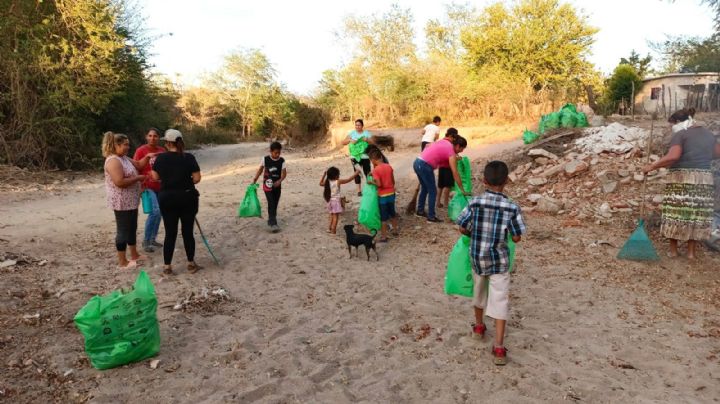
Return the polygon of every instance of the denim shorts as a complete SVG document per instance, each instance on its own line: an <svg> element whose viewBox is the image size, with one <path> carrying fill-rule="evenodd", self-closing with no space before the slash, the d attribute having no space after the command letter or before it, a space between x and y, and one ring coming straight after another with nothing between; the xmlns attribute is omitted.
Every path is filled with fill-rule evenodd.
<svg viewBox="0 0 720 404"><path fill-rule="evenodd" d="M395 194L391 195L379 197L379 204L381 220L383 222L387 221L398 215L397 214L395 208Z"/></svg>

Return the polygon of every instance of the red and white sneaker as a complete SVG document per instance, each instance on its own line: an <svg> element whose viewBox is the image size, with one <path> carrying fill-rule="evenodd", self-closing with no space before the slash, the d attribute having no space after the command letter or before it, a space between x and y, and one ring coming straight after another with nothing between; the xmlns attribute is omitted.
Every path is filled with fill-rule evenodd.
<svg viewBox="0 0 720 404"><path fill-rule="evenodd" d="M473 324L472 333L473 337L477 339L483 339L486 331L486 329L485 325L481 323L482 324Z"/></svg>
<svg viewBox="0 0 720 404"><path fill-rule="evenodd" d="M493 347L492 354L493 352L494 360L494 364L499 366L506 365L507 361L507 349L504 347Z"/></svg>

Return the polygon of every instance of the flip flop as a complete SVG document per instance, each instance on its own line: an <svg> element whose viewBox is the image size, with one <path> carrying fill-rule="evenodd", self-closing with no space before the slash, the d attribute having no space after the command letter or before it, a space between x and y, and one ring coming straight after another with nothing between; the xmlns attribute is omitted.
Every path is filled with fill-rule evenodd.
<svg viewBox="0 0 720 404"><path fill-rule="evenodd" d="M131 258L129 261L143 262L147 260L148 258L148 257L144 255L140 255L136 258Z"/></svg>
<svg viewBox="0 0 720 404"><path fill-rule="evenodd" d="M199 270L203 268L195 263L189 263L187 266L188 272L192 274L196 273Z"/></svg>
<svg viewBox="0 0 720 404"><path fill-rule="evenodd" d="M117 266L117 269L124 270L130 270L137 269L137 262L133 260L129 260L127 265L123 266Z"/></svg>

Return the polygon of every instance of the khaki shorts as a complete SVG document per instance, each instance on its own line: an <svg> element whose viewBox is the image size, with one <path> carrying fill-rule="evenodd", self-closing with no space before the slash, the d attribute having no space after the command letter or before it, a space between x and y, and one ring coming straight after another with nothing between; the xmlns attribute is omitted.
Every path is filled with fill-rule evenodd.
<svg viewBox="0 0 720 404"><path fill-rule="evenodd" d="M473 290L473 303L475 307L485 309L484 314L492 318L502 320L507 320L509 312L509 295L510 277L509 273L480 276L473 272L474 287ZM485 284L488 282L489 277L489 284ZM487 290L489 285L489 291Z"/></svg>

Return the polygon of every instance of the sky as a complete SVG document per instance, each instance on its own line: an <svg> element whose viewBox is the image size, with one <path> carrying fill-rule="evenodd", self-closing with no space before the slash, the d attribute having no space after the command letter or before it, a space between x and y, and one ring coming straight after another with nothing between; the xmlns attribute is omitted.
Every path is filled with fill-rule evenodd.
<svg viewBox="0 0 720 404"><path fill-rule="evenodd" d="M422 49L424 41L424 26L429 19L443 18L446 2L399 0L367 0L350 2L339 0L136 0L146 21L145 26L149 35L154 37L150 61L157 72L164 74L180 85L187 86L199 84L203 76L220 68L226 55L237 48L258 48L268 57L278 73L278 79L291 91L300 95L312 95L324 70L338 68L350 58L352 52L336 36L346 16L368 16L385 12L394 3L413 12L417 46ZM588 18L588 22L598 30L589 60L604 73L611 73L621 57L627 57L633 49L643 56L649 52L648 41L661 41L668 36L709 36L713 30L712 15L709 9L696 0L566 0ZM494 1L472 1L467 3L480 9Z"/></svg>

